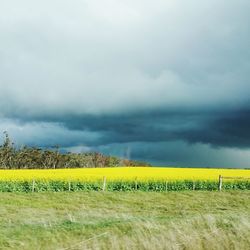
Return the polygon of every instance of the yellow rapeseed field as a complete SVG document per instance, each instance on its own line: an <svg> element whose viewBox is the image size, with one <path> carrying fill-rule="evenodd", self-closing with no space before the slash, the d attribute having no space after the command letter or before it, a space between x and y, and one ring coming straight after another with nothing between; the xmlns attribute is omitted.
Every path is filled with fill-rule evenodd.
<svg viewBox="0 0 250 250"><path fill-rule="evenodd" d="M42 170L44 169L30 170L26 169L18 170L0 170L0 181L4 181L33 180L57 180L74 181L78 180L91 182L98 181L105 176L108 180L113 181L117 180L126 181L132 181L136 179L139 181L160 180L218 180L219 175L230 177L241 177L250 178L250 170L224 169L215 169L193 168L174 168L152 167L118 167L116 168L93 168L71 169L50 169Z"/></svg>

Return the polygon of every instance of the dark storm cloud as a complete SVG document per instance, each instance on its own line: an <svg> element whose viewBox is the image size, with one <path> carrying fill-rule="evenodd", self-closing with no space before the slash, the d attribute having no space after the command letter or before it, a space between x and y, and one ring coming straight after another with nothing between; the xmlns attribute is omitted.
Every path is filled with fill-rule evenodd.
<svg viewBox="0 0 250 250"><path fill-rule="evenodd" d="M128 145L133 145L133 156L156 162L184 162L197 164L216 160L220 155L230 158L233 154L239 161L240 149L246 161L250 146L249 115L250 29L250 1L217 0L203 1L161 0L156 2L141 0L116 1L77 0L73 3L65 0L23 1L11 0L2 0L0 11L0 129L9 131L19 144L26 143L31 145L50 146L57 144L75 151L97 149L115 152L114 146L123 151ZM198 163L193 160L197 154L200 155ZM227 154L225 150L235 150L235 153ZM173 149L166 152L164 144ZM178 143L183 153L178 152Z"/></svg>
<svg viewBox="0 0 250 250"><path fill-rule="evenodd" d="M57 117L53 119L52 117L42 117L37 120L16 121L14 126L12 120L3 122L1 128L2 131L7 129L19 144L24 143L46 147L50 147L58 144L67 151L79 152L94 151L99 151L109 154L114 154L123 157L127 157L127 150L129 149L131 158L151 162L152 164L161 165L217 167L248 167L248 165L250 141L248 130L249 126L249 110L237 110L229 112L205 112L201 113L171 112L138 113L126 115L105 116Z"/></svg>
<svg viewBox="0 0 250 250"><path fill-rule="evenodd" d="M109 153L118 155L122 157L127 156L127 151L129 148L130 155L132 158L144 161L146 160L156 166L161 165L165 166L198 167L212 167L243 168L249 168L249 162L250 152L236 149L228 148L212 148L205 144L187 144L182 141L171 141L169 142L163 142L143 143L137 142L125 144L112 144L98 147L97 150L103 152L107 154Z"/></svg>
<svg viewBox="0 0 250 250"><path fill-rule="evenodd" d="M239 110L215 111L214 112L208 111L185 112L181 111L163 112L165 111L145 112L140 112L118 115L99 115L43 117L33 120L27 117L19 122L22 124L33 122L46 122L49 124L59 123L63 127L69 131L79 133L83 131L100 135L94 139L82 141L85 145L94 146L115 143L142 142L159 142L181 140L191 143L202 143L217 147L231 147L246 148L250 147L250 133L248 133L250 125L250 110L246 109ZM61 146L65 146L72 142L67 139L67 143Z"/></svg>
<svg viewBox="0 0 250 250"><path fill-rule="evenodd" d="M213 146L223 147L250 148L250 135L249 131L250 125L250 110L245 109L243 110L236 110L221 112L198 112L194 113L180 112L177 111L172 113L164 112L137 113L128 115L117 116L93 117L89 116L78 119L77 118L64 121L62 122L69 130L88 130L102 133L104 135L98 143L104 144L115 143L124 143L137 141L146 142L159 142L181 140L191 143L200 143L209 144Z"/></svg>
<svg viewBox="0 0 250 250"><path fill-rule="evenodd" d="M245 109L236 111L227 112L220 114L220 117L215 118L211 117L204 126L202 126L196 130L194 129L183 131L179 133L180 138L185 138L191 143L195 142L208 143L214 146L236 147L241 148L250 148L250 135L249 131L250 127L250 108Z"/></svg>

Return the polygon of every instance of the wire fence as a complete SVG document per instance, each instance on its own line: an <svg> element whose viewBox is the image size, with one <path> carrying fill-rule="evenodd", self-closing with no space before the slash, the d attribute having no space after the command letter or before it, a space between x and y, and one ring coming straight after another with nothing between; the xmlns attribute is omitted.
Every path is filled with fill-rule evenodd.
<svg viewBox="0 0 250 250"><path fill-rule="evenodd" d="M219 180L218 187L219 191L222 191L223 183L223 179L228 180L241 180L246 181L250 180L250 177L242 177L238 176L234 177L226 176L219 175Z"/></svg>

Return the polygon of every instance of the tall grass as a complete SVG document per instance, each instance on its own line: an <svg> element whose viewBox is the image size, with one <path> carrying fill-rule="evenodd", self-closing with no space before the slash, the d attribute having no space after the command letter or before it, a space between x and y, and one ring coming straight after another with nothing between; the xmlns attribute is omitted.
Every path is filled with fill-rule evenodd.
<svg viewBox="0 0 250 250"><path fill-rule="evenodd" d="M37 249L50 250L106 249L111 250L123 249L128 250L147 250L158 249L185 250L237 249L242 250L249 249L250 243L250 191L208 192L204 191L166 192L96 192L69 192L19 193L2 193L0 201L0 249L12 250L16 249L29 250Z"/></svg>

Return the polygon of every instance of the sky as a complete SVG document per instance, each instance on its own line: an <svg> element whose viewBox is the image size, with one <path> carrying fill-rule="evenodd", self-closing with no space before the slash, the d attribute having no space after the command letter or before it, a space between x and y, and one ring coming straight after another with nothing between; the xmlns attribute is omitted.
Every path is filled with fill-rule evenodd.
<svg viewBox="0 0 250 250"><path fill-rule="evenodd" d="M64 150L72 152L82 152L97 151L107 154L145 161L158 166L250 168L250 83L249 79L250 65L250 0L206 0L202 1L164 0L151 1L147 0L56 0L52 1L14 0L1 0L0 15L0 132L7 131L18 146L26 144L31 146L48 147L59 145Z"/></svg>

